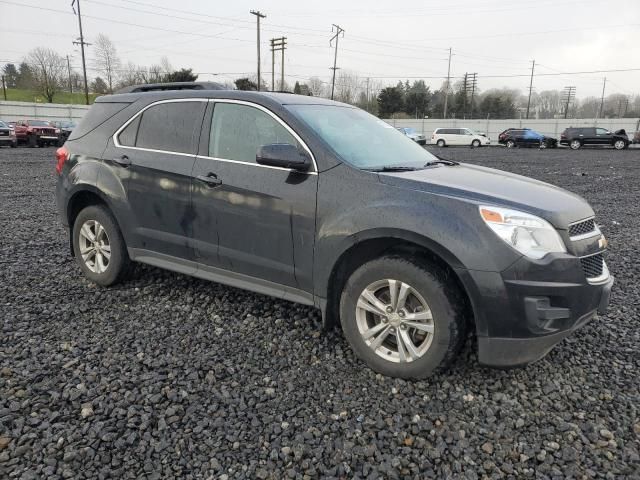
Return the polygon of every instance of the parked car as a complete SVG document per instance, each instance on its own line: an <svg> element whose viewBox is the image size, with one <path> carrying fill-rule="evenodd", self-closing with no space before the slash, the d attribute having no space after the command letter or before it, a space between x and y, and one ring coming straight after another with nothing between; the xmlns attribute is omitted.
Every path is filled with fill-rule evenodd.
<svg viewBox="0 0 640 480"><path fill-rule="evenodd" d="M398 127L397 130L413 140L420 145L426 145L426 137L418 132L414 129L409 127Z"/></svg>
<svg viewBox="0 0 640 480"><path fill-rule="evenodd" d="M607 243L595 222L593 209L579 196L543 182L489 168L441 159L401 135L387 124L358 108L316 97L235 90L163 91L100 96L57 154L57 206L80 269L89 280L103 286L114 285L126 275L130 262L139 262L320 308L325 327L338 323L356 354L378 373L405 378L420 378L442 370L457 356L470 328L477 337L478 358L482 364L501 367L527 364L544 356L554 345L606 309L613 280L603 259Z"/></svg>
<svg viewBox="0 0 640 480"><path fill-rule="evenodd" d="M18 120L15 129L18 142L27 144L30 147L41 146L39 147L57 145L59 138L59 132L56 134L56 127L52 126L49 122L41 120Z"/></svg>
<svg viewBox="0 0 640 480"><path fill-rule="evenodd" d="M440 147L461 145L477 147L489 145L490 143L490 139L484 135L467 128L438 128L433 133L431 139L431 144L435 144Z"/></svg>
<svg viewBox="0 0 640 480"><path fill-rule="evenodd" d="M638 132L635 132L632 142L632 143L636 144L640 144L640 131L636 131Z"/></svg>
<svg viewBox="0 0 640 480"><path fill-rule="evenodd" d="M15 130L6 123L0 120L0 146L9 146L13 148L17 147L17 139L15 134Z"/></svg>
<svg viewBox="0 0 640 480"><path fill-rule="evenodd" d="M75 127L76 126L75 122L71 121L55 121L50 123L59 130L58 137L58 145L60 146L64 144Z"/></svg>
<svg viewBox="0 0 640 480"><path fill-rule="evenodd" d="M571 127L564 130L561 135L560 144L567 145L572 149L576 150L584 146L612 146L618 150L626 149L629 144L629 140L625 130L623 129L612 132L604 128L584 127L575 128Z"/></svg>
<svg viewBox="0 0 640 480"><path fill-rule="evenodd" d="M508 148L521 147L556 148L557 146L557 139L540 133L528 128L510 128L499 134L498 141L499 143L504 145Z"/></svg>

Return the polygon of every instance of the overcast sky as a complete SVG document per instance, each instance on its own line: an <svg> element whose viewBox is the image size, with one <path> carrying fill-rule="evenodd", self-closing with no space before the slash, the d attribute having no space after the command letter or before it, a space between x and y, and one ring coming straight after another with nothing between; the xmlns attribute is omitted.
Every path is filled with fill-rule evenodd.
<svg viewBox="0 0 640 480"><path fill-rule="evenodd" d="M603 77L607 76L607 93L640 94L640 0L533 0L529 1L479 0L376 2L369 0L280 1L238 0L82 0L83 25L86 41L90 42L100 33L106 34L115 44L122 60L149 66L165 55L175 68L188 67L201 74L200 80L215 79L210 73L219 73L218 80L230 80L256 72L256 38L255 19L248 10L259 10L268 16L262 22L262 76L270 81L271 61L269 39L286 35L285 74L289 84L315 75L329 82L334 51L329 45L332 23L337 23L346 31L339 41L338 67L391 85L399 79L423 78L434 89L439 87L447 73L448 49L452 48L451 74L454 79L468 72L478 72L478 85L481 90L503 86L527 91L532 58L536 60L535 90L560 89L569 85L576 85L578 97L600 96ZM0 0L0 62L20 61L31 48L47 45L63 55L73 54L72 63L80 67L80 54L71 43L79 30L68 0ZM634 68L639 71L545 76L553 73Z"/></svg>

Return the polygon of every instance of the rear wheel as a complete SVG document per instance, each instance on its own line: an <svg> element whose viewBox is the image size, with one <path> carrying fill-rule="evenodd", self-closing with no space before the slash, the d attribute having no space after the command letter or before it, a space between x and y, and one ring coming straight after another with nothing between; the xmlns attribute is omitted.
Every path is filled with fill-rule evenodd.
<svg viewBox="0 0 640 480"><path fill-rule="evenodd" d="M515 148L516 144L513 140L507 140L506 144L505 144L507 148Z"/></svg>
<svg viewBox="0 0 640 480"><path fill-rule="evenodd" d="M13 141L10 146L12 147L10 148L17 148L18 144L17 140L15 141Z"/></svg>
<svg viewBox="0 0 640 480"><path fill-rule="evenodd" d="M480 140L476 139L472 141L472 147L476 148L481 146L481 144Z"/></svg>
<svg viewBox="0 0 640 480"><path fill-rule="evenodd" d="M549 146L546 140L541 140L539 147L541 149L545 149Z"/></svg>
<svg viewBox="0 0 640 480"><path fill-rule="evenodd" d="M357 356L375 371L385 375L403 378L424 378L445 368L457 355L464 339L465 331L464 304L459 289L442 269L434 265L422 264L400 257L382 257L362 265L349 279L341 296L340 311L342 330Z"/></svg>
<svg viewBox="0 0 640 480"><path fill-rule="evenodd" d="M445 147L446 143L443 139L439 139L437 142L437 146L440 147Z"/></svg>
<svg viewBox="0 0 640 480"><path fill-rule="evenodd" d="M35 148L38 144L38 140L36 136L34 135L29 135L27 141L28 147L33 148Z"/></svg>
<svg viewBox="0 0 640 480"><path fill-rule="evenodd" d="M580 148L581 148L582 144L580 141L580 140L575 139L571 141L569 145L571 149L576 150Z"/></svg>
<svg viewBox="0 0 640 480"><path fill-rule="evenodd" d="M78 215L74 223L73 234L73 244L75 256L85 276L95 283L102 286L109 286L121 280L127 272L130 262L123 237L112 215L105 207L95 205L84 208Z"/></svg>

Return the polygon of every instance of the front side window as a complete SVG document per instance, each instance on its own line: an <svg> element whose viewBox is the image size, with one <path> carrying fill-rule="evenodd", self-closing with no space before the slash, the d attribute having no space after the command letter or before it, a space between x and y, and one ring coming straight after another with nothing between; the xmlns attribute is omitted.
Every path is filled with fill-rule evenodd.
<svg viewBox="0 0 640 480"><path fill-rule="evenodd" d="M199 133L206 102L168 102L152 106L142 113L135 141L135 147L187 154L195 154L195 146Z"/></svg>
<svg viewBox="0 0 640 480"><path fill-rule="evenodd" d="M290 144L300 148L299 142L295 138L284 126L270 115L259 109L248 105L229 103L216 103L213 113L209 146L209 156L218 158L252 163L256 163L256 155L260 147L271 144Z"/></svg>
<svg viewBox="0 0 640 480"><path fill-rule="evenodd" d="M606 129L602 128L597 128L596 130L596 134L599 135L607 135L608 131Z"/></svg>

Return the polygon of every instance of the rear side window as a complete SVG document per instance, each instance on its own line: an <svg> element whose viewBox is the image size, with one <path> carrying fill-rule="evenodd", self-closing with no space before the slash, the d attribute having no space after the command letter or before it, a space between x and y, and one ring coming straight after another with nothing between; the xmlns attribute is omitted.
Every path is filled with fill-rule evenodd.
<svg viewBox="0 0 640 480"><path fill-rule="evenodd" d="M128 106L130 104L128 103L121 102L115 103L95 102L79 123L73 130L68 140L74 140L83 136L92 131Z"/></svg>
<svg viewBox="0 0 640 480"><path fill-rule="evenodd" d="M217 103L214 108L210 137L209 150L209 156L224 159L255 163L257 151L262 146L272 144L290 144L300 148L299 144L293 135L279 122L270 115L257 108L245 105L228 103Z"/></svg>
<svg viewBox="0 0 640 480"><path fill-rule="evenodd" d="M118 136L118 142L122 145L131 147L135 146L137 135L138 129L140 122L141 116L137 116Z"/></svg>
<svg viewBox="0 0 640 480"><path fill-rule="evenodd" d="M179 153L195 154L195 147L199 135L206 102L170 102L155 105L145 110L142 114L135 142L135 147Z"/></svg>

